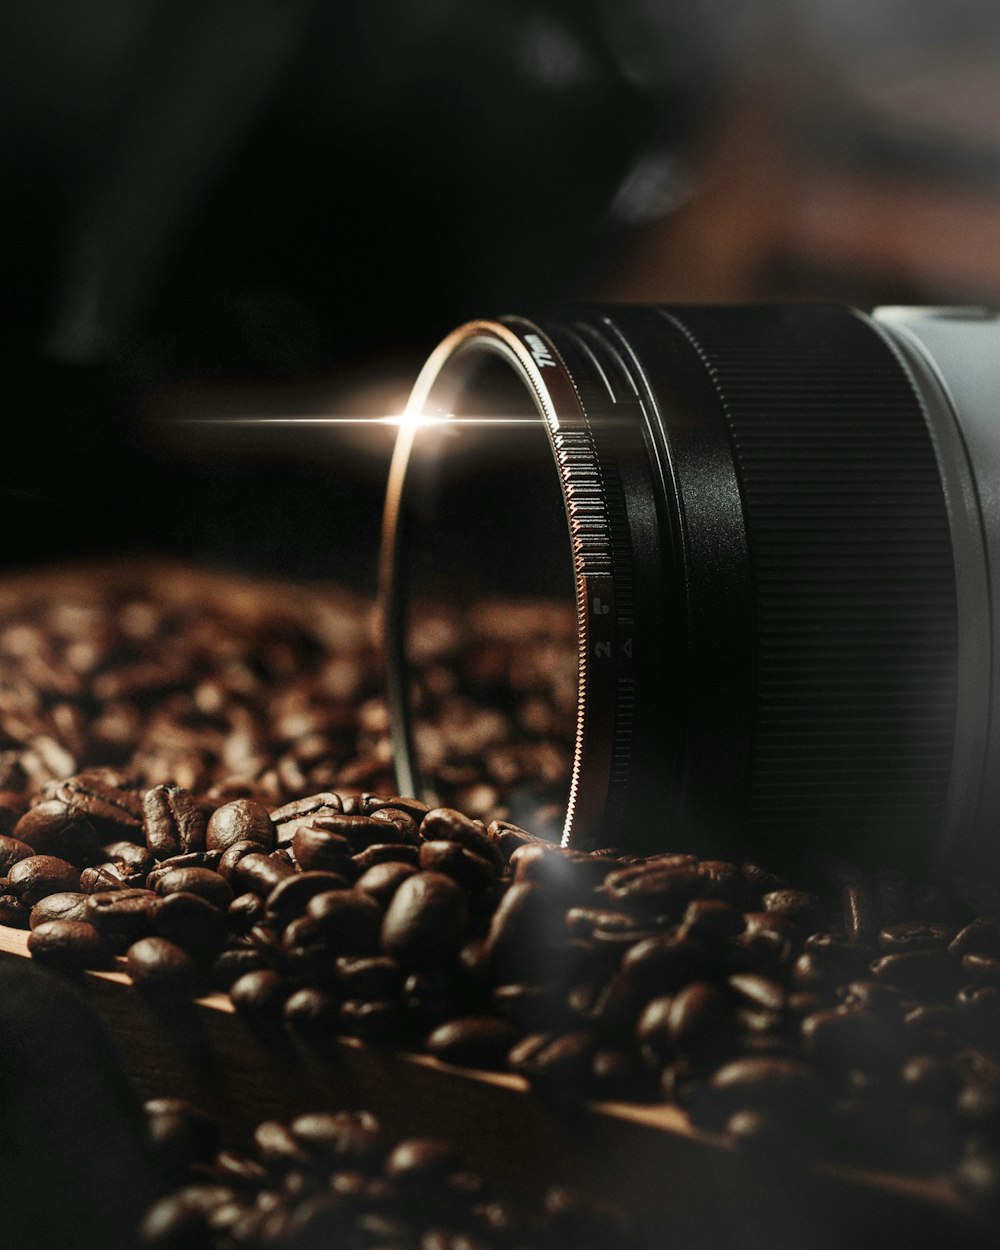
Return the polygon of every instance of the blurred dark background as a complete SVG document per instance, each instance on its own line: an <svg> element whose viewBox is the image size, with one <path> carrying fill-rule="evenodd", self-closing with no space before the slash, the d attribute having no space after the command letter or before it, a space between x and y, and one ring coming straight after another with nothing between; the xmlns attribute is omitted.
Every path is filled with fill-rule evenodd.
<svg viewBox="0 0 1000 1250"><path fill-rule="evenodd" d="M0 357L7 446L0 467L0 513L7 566L104 550L159 549L219 562L371 583L389 430L175 425L178 416L379 415L398 405L424 356L450 327L471 316L543 309L564 299L703 301L830 298L857 304L995 302L1000 287L1000 8L991 0L504 0L6 0L0 11Z"/></svg>

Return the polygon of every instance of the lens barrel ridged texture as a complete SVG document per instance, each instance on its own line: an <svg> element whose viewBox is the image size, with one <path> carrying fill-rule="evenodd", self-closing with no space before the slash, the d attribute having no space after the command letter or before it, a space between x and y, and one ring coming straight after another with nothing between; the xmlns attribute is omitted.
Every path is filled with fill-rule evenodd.
<svg viewBox="0 0 1000 1250"><path fill-rule="evenodd" d="M663 309L685 332L701 356L719 394L732 445L745 511L757 609L758 690L751 788L751 825L757 841L809 844L811 834L846 827L872 841L883 858L930 843L940 824L952 762L957 624L953 553L940 475L925 417L907 374L889 347L862 317L840 308Z"/></svg>

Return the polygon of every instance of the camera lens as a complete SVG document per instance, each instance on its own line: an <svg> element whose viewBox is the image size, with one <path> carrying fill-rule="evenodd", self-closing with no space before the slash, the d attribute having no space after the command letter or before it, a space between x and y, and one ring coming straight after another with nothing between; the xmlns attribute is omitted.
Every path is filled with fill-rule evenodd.
<svg viewBox="0 0 1000 1250"><path fill-rule="evenodd" d="M495 767L491 783L517 821L531 806L561 824L570 844L761 854L779 861L822 850L872 863L950 861L995 873L1000 810L1000 715L994 641L1000 591L1000 322L990 313L960 310L882 309L870 315L838 306L588 307L536 321L513 316L461 326L434 351L415 386L393 458L385 515L382 584L390 653L390 705L404 785L447 800L449 782L474 785L476 760Z"/></svg>

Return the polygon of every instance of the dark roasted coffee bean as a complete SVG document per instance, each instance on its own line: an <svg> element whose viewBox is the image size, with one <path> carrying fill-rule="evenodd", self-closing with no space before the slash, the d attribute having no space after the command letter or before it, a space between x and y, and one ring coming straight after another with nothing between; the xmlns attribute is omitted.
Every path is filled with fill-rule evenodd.
<svg viewBox="0 0 1000 1250"><path fill-rule="evenodd" d="M87 921L87 896L79 892L59 892L46 896L31 908L29 922L32 929L43 922L56 920Z"/></svg>
<svg viewBox="0 0 1000 1250"><path fill-rule="evenodd" d="M147 848L159 861L186 852L205 850L206 845L206 815L190 793L178 786L158 785L147 791L142 800L142 823Z"/></svg>
<svg viewBox="0 0 1000 1250"><path fill-rule="evenodd" d="M534 1086L550 1091L557 1089L579 1089L590 1071L596 1044L594 1037L587 1031L575 1031L559 1034L535 1034L523 1039L512 1047L508 1055L508 1065L515 1072L527 1078Z"/></svg>
<svg viewBox="0 0 1000 1250"><path fill-rule="evenodd" d="M741 1107L749 1107L767 1110L792 1111L808 1114L827 1101L821 1078L809 1065L791 1058L751 1056L732 1060L715 1071L709 1081L710 1091L732 1112Z"/></svg>
<svg viewBox="0 0 1000 1250"><path fill-rule="evenodd" d="M551 1027L567 1014L556 991L548 986L516 983L498 986L492 991L491 999L494 1009L520 1029L529 1030L543 1030Z"/></svg>
<svg viewBox="0 0 1000 1250"><path fill-rule="evenodd" d="M229 996L237 1011L248 1019L260 1021L279 1020L286 1001L291 992L291 986L281 974L271 968L260 968L236 978L229 987Z"/></svg>
<svg viewBox="0 0 1000 1250"><path fill-rule="evenodd" d="M373 898L355 889L337 889L316 894L309 902L306 909L306 917L327 946L332 955L370 955L378 952L380 927L382 920L381 910Z"/></svg>
<svg viewBox="0 0 1000 1250"><path fill-rule="evenodd" d="M158 872L171 868L206 868L217 872L222 857L221 852L204 850L182 853L162 860L156 863L150 872Z"/></svg>
<svg viewBox="0 0 1000 1250"><path fill-rule="evenodd" d="M417 867L419 860L418 847L406 844L396 843L373 842L362 851L352 857L355 875L360 875L378 864L390 862L405 862Z"/></svg>
<svg viewBox="0 0 1000 1250"><path fill-rule="evenodd" d="M13 837L0 835L0 877L5 877L13 864L37 853L33 848Z"/></svg>
<svg viewBox="0 0 1000 1250"><path fill-rule="evenodd" d="M672 998L666 1019L666 1031L668 1040L676 1051L692 1054L709 1046L716 1040L731 1019L731 1008L722 992L710 982L696 981L685 986Z"/></svg>
<svg viewBox="0 0 1000 1250"><path fill-rule="evenodd" d="M859 882L852 882L845 885L842 892L842 897L845 934L850 942L869 945L873 942L878 926L878 911L875 896L868 886Z"/></svg>
<svg viewBox="0 0 1000 1250"><path fill-rule="evenodd" d="M93 926L82 921L66 920L53 920L39 923L28 938L28 949L37 961L51 967L67 970L100 969L109 967L112 962L112 953L107 943Z"/></svg>
<svg viewBox="0 0 1000 1250"><path fill-rule="evenodd" d="M413 864L396 861L377 864L366 871L358 878L355 884L357 889L361 890L375 898L383 908L387 907L391 899L402 882L417 872L417 867Z"/></svg>
<svg viewBox="0 0 1000 1250"><path fill-rule="evenodd" d="M104 861L114 862L126 869L130 879L129 884L133 886L144 884L146 875L154 867L156 862L152 853L147 848L125 840L121 840L105 844L101 849Z"/></svg>
<svg viewBox="0 0 1000 1250"><path fill-rule="evenodd" d="M387 831L391 827L364 814L350 814L345 810L344 814L316 817L310 827L346 838L354 854L360 853L372 844L389 842L390 838Z"/></svg>
<svg viewBox="0 0 1000 1250"><path fill-rule="evenodd" d="M703 896L710 899L720 899L740 908L750 903L752 894L745 877L736 865L727 861L717 860L705 860L696 864L696 870L705 881Z"/></svg>
<svg viewBox="0 0 1000 1250"><path fill-rule="evenodd" d="M238 842L249 841L256 843L261 851L270 852L276 846L276 831L266 810L252 799L246 798L227 803L213 812L207 823L205 839L206 848L224 851Z"/></svg>
<svg viewBox="0 0 1000 1250"><path fill-rule="evenodd" d="M491 1016L464 1016L446 1022L430 1032L425 1044L429 1053L440 1060L462 1066L484 1068L504 1068L506 1056L518 1037L515 1027L508 1021Z"/></svg>
<svg viewBox="0 0 1000 1250"><path fill-rule="evenodd" d="M349 884L342 876L328 872L304 872L294 873L278 883L266 897L265 913L268 923L280 931L296 916L302 913L311 899L318 894L329 891L349 888Z"/></svg>
<svg viewBox="0 0 1000 1250"><path fill-rule="evenodd" d="M339 796L331 792L322 792L306 798L295 800L271 811L270 818L276 830L276 839L279 846L289 845L298 829L309 823L313 816L336 815L342 811L342 804Z"/></svg>
<svg viewBox="0 0 1000 1250"><path fill-rule="evenodd" d="M186 892L177 892L161 899L154 912L153 923L155 934L175 943L196 960L207 961L214 959L224 944L228 933L227 914L201 896Z"/></svg>
<svg viewBox="0 0 1000 1250"><path fill-rule="evenodd" d="M409 813L399 808L386 806L378 809L370 813L373 820L388 824L392 826L399 838L404 842L416 844L418 840L418 834L419 822Z"/></svg>
<svg viewBox="0 0 1000 1250"><path fill-rule="evenodd" d="M938 924L926 924L915 921L910 921L881 929L878 938L878 943L881 950L887 954L945 947L950 940L953 932L949 926Z"/></svg>
<svg viewBox="0 0 1000 1250"><path fill-rule="evenodd" d="M1000 957L976 952L969 952L961 957L961 967L963 975L976 982L981 982L992 985L1000 985Z"/></svg>
<svg viewBox="0 0 1000 1250"><path fill-rule="evenodd" d="M138 834L142 823L142 801L139 793L120 784L125 779L107 770L93 769L59 782L52 792L52 797L64 803L72 810L85 816L103 841L112 838L133 837Z"/></svg>
<svg viewBox="0 0 1000 1250"><path fill-rule="evenodd" d="M335 975L337 983L341 988L345 999L369 999L388 1000L396 997L402 992L403 974L395 960L387 956L339 956L335 962Z"/></svg>
<svg viewBox="0 0 1000 1250"><path fill-rule="evenodd" d="M810 933L825 929L827 925L826 912L820 899L815 895L804 891L788 888L766 893L761 899L765 911L781 916L798 926L803 932Z"/></svg>
<svg viewBox="0 0 1000 1250"><path fill-rule="evenodd" d="M303 871L326 870L337 872L342 872L346 866L351 869L353 850L351 843L343 835L325 830L307 826L298 829L291 842L291 850Z"/></svg>
<svg viewBox="0 0 1000 1250"><path fill-rule="evenodd" d="M609 896L617 905L636 909L645 914L662 914L679 917L689 902L703 892L706 887L707 879L699 874L696 869L685 864L675 865L669 862L648 861L609 873L605 880L605 888Z"/></svg>
<svg viewBox="0 0 1000 1250"><path fill-rule="evenodd" d="M526 976L538 972L537 951L544 949L552 949L565 940L564 915L549 888L528 882L515 882L505 893L491 918L488 939L488 957L496 976L506 978L508 974Z"/></svg>
<svg viewBox="0 0 1000 1250"><path fill-rule="evenodd" d="M262 854L261 849L257 843L244 840L234 843L221 854L217 867L218 874L228 881L231 881L236 868L242 859L249 854Z"/></svg>
<svg viewBox="0 0 1000 1250"><path fill-rule="evenodd" d="M488 835L495 840L506 863L521 846L531 845L539 841L536 837L520 827L505 821L493 820L487 828Z"/></svg>
<svg viewBox="0 0 1000 1250"><path fill-rule="evenodd" d="M28 923L29 911L15 895L9 892L0 891L0 925L16 928L26 928Z"/></svg>
<svg viewBox="0 0 1000 1250"><path fill-rule="evenodd" d="M743 973L730 976L727 980L727 985L743 1002L770 1012L779 1012L784 1009L786 1000L785 990L780 983L766 976L755 973Z"/></svg>
<svg viewBox="0 0 1000 1250"><path fill-rule="evenodd" d="M306 987L293 992L285 1002L282 1015L286 1023L305 1034L321 1033L320 1034L332 1033L337 1023L339 1006L335 997L320 989Z"/></svg>
<svg viewBox="0 0 1000 1250"><path fill-rule="evenodd" d="M459 1162L458 1152L454 1143L445 1139L424 1137L407 1139L396 1145L387 1157L384 1167L385 1175L391 1180L405 1184L418 1186L422 1189L428 1182L440 1181L457 1169Z"/></svg>
<svg viewBox="0 0 1000 1250"><path fill-rule="evenodd" d="M426 814L420 826L421 836L428 841L442 840L459 843L472 853L492 864L497 872L502 871L504 860L499 848L480 822L471 820L460 812L444 807L433 809Z"/></svg>
<svg viewBox="0 0 1000 1250"><path fill-rule="evenodd" d="M198 978L195 967L189 957L178 945L160 937L146 937L133 944L127 952L126 970L137 988L153 994L190 995L198 989Z"/></svg>
<svg viewBox="0 0 1000 1250"><path fill-rule="evenodd" d="M684 913L681 926L677 934L678 940L684 941L691 939L708 943L723 942L745 930L745 922L742 915L729 903L723 900L699 898L689 903Z"/></svg>
<svg viewBox="0 0 1000 1250"><path fill-rule="evenodd" d="M218 874L206 868L190 867L180 868L173 867L159 869L149 874L147 881L149 888L162 897L181 892L196 894L220 909L226 909L233 898L233 892L229 884Z"/></svg>
<svg viewBox="0 0 1000 1250"><path fill-rule="evenodd" d="M339 1112L314 1112L301 1115L291 1122L290 1129L298 1142L317 1157L339 1162L342 1167L363 1166L370 1164L371 1160L381 1154L383 1146L381 1130L377 1119L368 1111L343 1111ZM345 1192L345 1187L330 1184L334 1192ZM359 1192L357 1186L350 1186L346 1191L355 1194Z"/></svg>
<svg viewBox="0 0 1000 1250"><path fill-rule="evenodd" d="M949 953L957 959L969 953L1000 957L1000 917L982 916L973 920L955 935L948 947Z"/></svg>
<svg viewBox="0 0 1000 1250"><path fill-rule="evenodd" d="M392 897L381 925L381 948L408 968L425 968L444 965L456 957L463 940L467 918L467 907L465 893L452 878L439 873L419 872L402 882Z"/></svg>
<svg viewBox="0 0 1000 1250"><path fill-rule="evenodd" d="M101 840L87 816L56 798L38 803L23 815L13 830L13 837L31 847L35 854L52 855L81 866L92 861L98 853Z"/></svg>
<svg viewBox="0 0 1000 1250"><path fill-rule="evenodd" d="M152 935L155 911L161 900L152 891L134 888L125 890L95 894L88 897L86 904L86 919L117 949L122 949L141 938Z"/></svg>
<svg viewBox="0 0 1000 1250"><path fill-rule="evenodd" d="M224 949L213 961L209 970L211 983L221 989L227 989L239 978L250 972L265 970L274 970L278 962L278 955L269 948L249 946L245 947Z"/></svg>
<svg viewBox="0 0 1000 1250"><path fill-rule="evenodd" d="M79 891L86 894L130 888L128 882L115 865L111 863L107 863L84 869L79 876Z"/></svg>
<svg viewBox="0 0 1000 1250"><path fill-rule="evenodd" d="M266 896L283 881L295 875L295 870L283 860L262 852L253 852L241 857L232 870L230 881L234 888L242 891L249 890Z"/></svg>
<svg viewBox="0 0 1000 1250"><path fill-rule="evenodd" d="M954 992L959 982L959 969L942 945L884 955L872 962L871 969L877 979L906 991L934 999Z"/></svg>
<svg viewBox="0 0 1000 1250"><path fill-rule="evenodd" d="M258 895L250 892L236 896L227 909L227 915L230 926L234 933L241 934L248 933L255 925L263 920L265 907L265 899Z"/></svg>
<svg viewBox="0 0 1000 1250"><path fill-rule="evenodd" d="M419 849L419 865L422 870L430 872L441 872L453 878L466 890L472 892L485 888L492 884L495 878L494 863L469 850L459 841L432 840L424 842Z"/></svg>
<svg viewBox="0 0 1000 1250"><path fill-rule="evenodd" d="M838 986L838 993L844 1006L869 1010L879 1014L886 1014L896 1017L900 1015L902 1008L901 992L894 986L873 980L859 979Z"/></svg>
<svg viewBox="0 0 1000 1250"><path fill-rule="evenodd" d="M37 854L14 863L8 874L9 890L29 909L47 895L62 892L75 892L79 890L80 878L79 870L65 860L49 855Z"/></svg>

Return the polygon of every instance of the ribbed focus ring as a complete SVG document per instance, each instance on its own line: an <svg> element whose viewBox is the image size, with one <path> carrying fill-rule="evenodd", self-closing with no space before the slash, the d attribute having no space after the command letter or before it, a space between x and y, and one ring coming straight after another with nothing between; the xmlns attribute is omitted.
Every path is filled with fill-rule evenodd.
<svg viewBox="0 0 1000 1250"><path fill-rule="evenodd" d="M698 351L718 392L730 438L745 511L756 604L758 672L749 818L755 841L789 843L832 831L831 822L853 821L852 836L876 839L887 857L937 832L952 764L957 634L955 581L948 518L934 449L917 396L899 360L861 317L839 308L664 309Z"/></svg>

